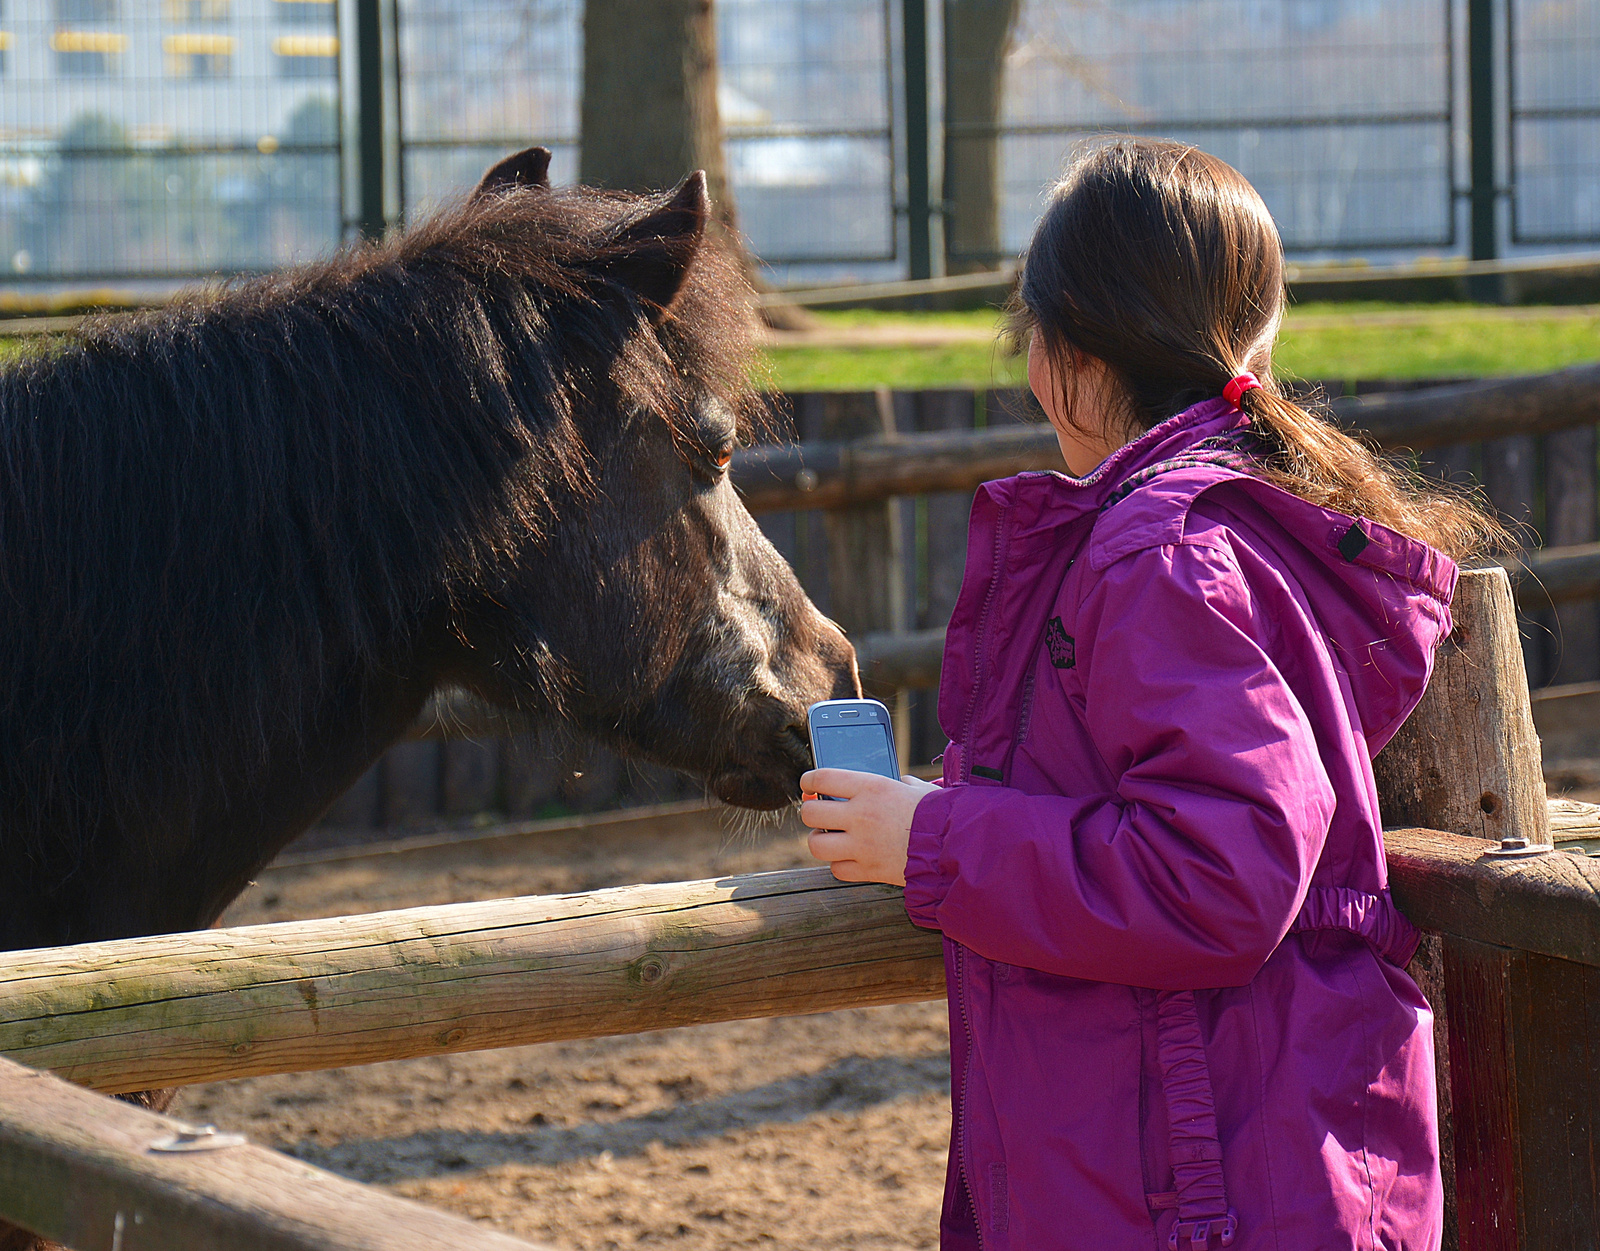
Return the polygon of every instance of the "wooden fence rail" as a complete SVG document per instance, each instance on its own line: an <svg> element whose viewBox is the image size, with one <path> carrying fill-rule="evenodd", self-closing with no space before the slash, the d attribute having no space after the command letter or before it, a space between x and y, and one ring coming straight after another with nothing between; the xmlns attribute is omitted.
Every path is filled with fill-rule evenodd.
<svg viewBox="0 0 1600 1251"><path fill-rule="evenodd" d="M0 954L0 1053L97 1090L117 1092L747 1018L942 997L945 983L938 936L910 926L898 889L869 884L841 885L823 868L660 886L634 886L571 896L531 897Z"/></svg>
<svg viewBox="0 0 1600 1251"><path fill-rule="evenodd" d="M115 1092L740 1019L939 998L945 993L940 936L908 923L899 888L836 882L825 867L561 896L500 900L0 954L0 1053L96 1090ZM1436 831L1398 830L1385 834L1396 898L1420 925L1464 938L1600 968L1600 860L1558 853L1527 860L1486 860L1484 841Z"/></svg>
<svg viewBox="0 0 1600 1251"><path fill-rule="evenodd" d="M827 440L755 447L737 452L731 473L751 512L840 507L917 494L973 489L982 482L1031 469L1064 469L1053 431L1047 424L887 435L849 441ZM1339 397L1331 405L1340 423L1387 449L1425 450L1456 443L1510 435L1528 435L1600 423L1600 363L1531 377L1500 379L1362 397Z"/></svg>
<svg viewBox="0 0 1600 1251"><path fill-rule="evenodd" d="M152 1151L152 1144L171 1143L190 1128L178 1121L85 1090L53 1076L0 1059L0 1218L80 1251L197 1251L202 1248L238 1251L541 1251L534 1245L320 1170L273 1151L243 1143L194 1152Z"/></svg>

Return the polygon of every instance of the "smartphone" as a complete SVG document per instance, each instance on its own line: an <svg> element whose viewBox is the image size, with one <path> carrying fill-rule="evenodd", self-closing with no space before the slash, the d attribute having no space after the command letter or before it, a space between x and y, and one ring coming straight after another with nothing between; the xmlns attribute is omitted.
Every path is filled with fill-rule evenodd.
<svg viewBox="0 0 1600 1251"><path fill-rule="evenodd" d="M869 699L836 699L814 703L807 711L814 762L818 768L837 768L878 774L897 779L901 777L889 711L883 703Z"/></svg>

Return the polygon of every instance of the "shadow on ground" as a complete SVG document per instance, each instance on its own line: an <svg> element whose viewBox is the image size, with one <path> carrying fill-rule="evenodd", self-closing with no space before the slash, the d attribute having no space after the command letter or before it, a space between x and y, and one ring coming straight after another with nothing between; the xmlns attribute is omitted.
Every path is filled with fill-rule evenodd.
<svg viewBox="0 0 1600 1251"><path fill-rule="evenodd" d="M567 1127L542 1125L543 1113L535 1113L527 1130L472 1133L455 1130L426 1131L393 1138L349 1140L330 1147L305 1139L290 1148L290 1155L365 1183L387 1183L511 1164L555 1164L603 1155L623 1156L641 1153L651 1142L680 1146L755 1125L791 1123L819 1113L852 1113L903 1098L947 1089L949 1077L948 1051L908 1057L846 1057L819 1071L697 1102L691 1088L684 1089L680 1106L626 1119Z"/></svg>

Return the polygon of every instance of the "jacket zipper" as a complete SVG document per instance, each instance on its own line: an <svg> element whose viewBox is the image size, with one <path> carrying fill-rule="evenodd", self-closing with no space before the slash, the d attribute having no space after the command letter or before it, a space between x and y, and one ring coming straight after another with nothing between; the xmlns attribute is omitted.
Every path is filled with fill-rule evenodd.
<svg viewBox="0 0 1600 1251"><path fill-rule="evenodd" d="M1010 509L1001 510L996 520L991 577L977 625L974 679L962 727L960 782L970 783L972 764L971 739L981 693L987 674L987 643L988 629L1002 574L1003 537ZM967 1047L959 1103L956 1109L958 1164L974 1222L979 1251L984 1249L983 1221L971 1175L968 1142L967 1103L974 1053L974 1037L965 995L965 948L956 943L957 996Z"/></svg>
<svg viewBox="0 0 1600 1251"><path fill-rule="evenodd" d="M973 685L962 729L961 782L970 784L972 763L971 738L982 689L987 676L987 632L1002 573L1003 536L1010 510L1009 506L1002 510L996 520L992 573L979 619L976 637L977 646Z"/></svg>
<svg viewBox="0 0 1600 1251"><path fill-rule="evenodd" d="M973 1217L979 1250L984 1249L983 1220L976 1199L976 1192L971 1180L970 1159L967 1144L967 1100L973 1061L973 1033L965 999L965 949L958 943L956 947L956 961L957 977L956 994L967 1044L967 1049L959 1100L956 1110L958 1165Z"/></svg>

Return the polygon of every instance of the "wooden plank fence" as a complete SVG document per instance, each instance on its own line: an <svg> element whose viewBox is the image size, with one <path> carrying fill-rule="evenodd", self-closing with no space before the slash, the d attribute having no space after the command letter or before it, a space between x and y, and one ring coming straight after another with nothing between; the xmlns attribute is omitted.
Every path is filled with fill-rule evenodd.
<svg viewBox="0 0 1600 1251"><path fill-rule="evenodd" d="M765 531L822 610L847 625L862 654L863 675L875 694L895 703L908 765L925 767L944 747L934 713L940 642L962 578L971 490L978 482L1029 468L1061 468L1054 437L1025 390L809 393L774 399L775 424L789 441L742 451L734 463L735 482ZM1385 447L1414 449L1422 472L1481 485L1499 512L1520 526L1531 551L1514 565L1526 671L1533 689L1584 690L1583 702L1565 706L1563 733L1551 741L1554 777L1600 782L1600 697L1573 685L1600 680L1600 510L1596 489L1596 426L1600 421L1600 364L1529 378L1457 382L1328 382L1307 388L1330 396L1338 419ZM603 748L585 744L541 745L533 729L448 697L335 807L325 824L335 827L393 827L489 812L515 818L666 801L696 794L692 784L662 768L624 764Z"/></svg>

